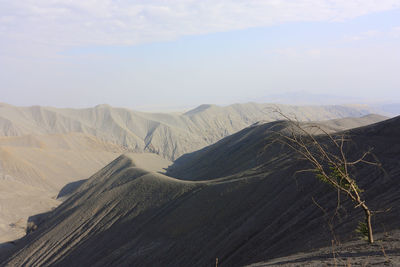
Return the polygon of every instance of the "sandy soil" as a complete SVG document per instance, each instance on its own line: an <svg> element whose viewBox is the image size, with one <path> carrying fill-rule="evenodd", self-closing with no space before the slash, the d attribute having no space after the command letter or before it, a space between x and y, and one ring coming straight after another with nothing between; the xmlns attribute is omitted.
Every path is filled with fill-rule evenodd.
<svg viewBox="0 0 400 267"><path fill-rule="evenodd" d="M363 240L358 240L320 249L316 251L305 253L300 253L284 257L248 265L249 267L276 266L344 266L400 266L400 231L390 231L392 232L381 233L376 236L377 239L374 244L369 244Z"/></svg>

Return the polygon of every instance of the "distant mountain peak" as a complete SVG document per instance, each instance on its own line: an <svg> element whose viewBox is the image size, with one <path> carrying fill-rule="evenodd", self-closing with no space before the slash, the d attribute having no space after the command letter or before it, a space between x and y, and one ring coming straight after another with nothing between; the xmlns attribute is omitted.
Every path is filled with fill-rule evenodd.
<svg viewBox="0 0 400 267"><path fill-rule="evenodd" d="M218 107L216 105L212 104L203 104L193 109L188 111L189 112L184 113L184 115L193 115L201 112L205 112L204 111L214 107Z"/></svg>
<svg viewBox="0 0 400 267"><path fill-rule="evenodd" d="M108 104L100 104L95 106L96 109L105 108L112 108L112 106Z"/></svg>

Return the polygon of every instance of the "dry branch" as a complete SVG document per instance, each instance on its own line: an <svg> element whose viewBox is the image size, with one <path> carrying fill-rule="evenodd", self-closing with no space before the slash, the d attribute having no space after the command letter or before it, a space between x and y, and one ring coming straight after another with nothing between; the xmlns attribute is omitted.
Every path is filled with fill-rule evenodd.
<svg viewBox="0 0 400 267"><path fill-rule="evenodd" d="M314 168L299 170L297 172L313 172L318 179L328 184L338 192L338 201L334 216L337 214L340 204L340 194L343 193L355 203L355 208L362 208L365 215L365 223L360 223L358 231L367 236L369 243L374 243L371 220L372 212L363 198L362 194L363 190L359 188L355 178L351 175L350 170L356 165L362 163L370 165L381 166L375 157L373 160L367 160L368 155L372 155L371 150L366 151L358 159L351 161L348 160L345 149L346 144L351 142L351 138L344 133L338 134L331 134L319 125L305 125L296 120L295 121L278 110L274 110L290 125L286 128L289 132L271 130L277 137L275 141L279 142L289 147L300 155L305 160L311 164Z"/></svg>

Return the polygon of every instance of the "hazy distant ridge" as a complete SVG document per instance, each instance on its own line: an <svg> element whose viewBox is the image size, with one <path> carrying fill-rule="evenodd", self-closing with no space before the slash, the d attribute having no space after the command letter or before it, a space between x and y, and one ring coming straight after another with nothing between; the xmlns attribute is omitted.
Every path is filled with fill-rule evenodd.
<svg viewBox="0 0 400 267"><path fill-rule="evenodd" d="M92 135L104 140L123 146L133 152L152 152L173 160L185 153L190 152L211 144L258 121L273 121L280 117L272 110L278 108L286 114L295 115L300 121L316 121L347 117L359 117L371 113L371 109L366 106L295 106L268 104L245 103L247 104L235 104L224 107L213 105L202 105L181 115L164 113L145 113L122 108L116 108L106 105L99 105L93 108L81 109L64 109L38 106L26 107L17 107L5 104L0 104L0 136L21 136L29 134L52 134L76 132Z"/></svg>

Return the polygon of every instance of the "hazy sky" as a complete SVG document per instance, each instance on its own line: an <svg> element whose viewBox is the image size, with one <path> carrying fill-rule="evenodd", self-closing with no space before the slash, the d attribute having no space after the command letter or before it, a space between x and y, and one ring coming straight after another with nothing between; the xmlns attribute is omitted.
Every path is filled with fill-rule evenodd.
<svg viewBox="0 0 400 267"><path fill-rule="evenodd" d="M268 102L269 96L293 92L342 96L352 102L359 100L400 102L400 0L210 0L149 0L145 1L79 0L0 0L0 101L16 105L46 105L66 107L86 107L102 103L140 109L156 107L191 106L203 103L229 104L235 102L258 101Z"/></svg>

